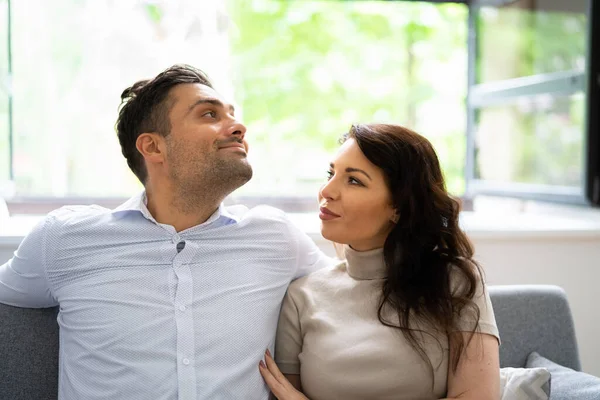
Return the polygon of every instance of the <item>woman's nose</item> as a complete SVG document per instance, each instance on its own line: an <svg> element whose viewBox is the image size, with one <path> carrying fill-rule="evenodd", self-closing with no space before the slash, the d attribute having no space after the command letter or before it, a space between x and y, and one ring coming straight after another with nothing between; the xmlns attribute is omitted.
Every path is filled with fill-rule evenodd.
<svg viewBox="0 0 600 400"><path fill-rule="evenodd" d="M332 178L324 184L321 188L319 193L321 197L327 200L331 200L335 199L338 195L338 192L336 188L336 183L334 182L334 178Z"/></svg>

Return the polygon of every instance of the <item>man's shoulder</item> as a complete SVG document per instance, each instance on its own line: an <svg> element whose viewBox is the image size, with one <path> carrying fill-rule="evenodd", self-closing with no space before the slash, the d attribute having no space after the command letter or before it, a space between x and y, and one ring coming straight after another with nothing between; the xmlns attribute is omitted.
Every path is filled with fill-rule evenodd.
<svg viewBox="0 0 600 400"><path fill-rule="evenodd" d="M244 221L247 223L256 223L273 222L277 221L285 223L290 222L285 212L278 208L267 205L259 205L251 208L241 205L226 206L227 212L239 218L240 222Z"/></svg>
<svg viewBox="0 0 600 400"><path fill-rule="evenodd" d="M288 289L291 293L309 292L314 291L329 290L330 287L336 287L338 279L347 279L346 266L345 260L331 259L332 261L329 265L310 273L291 282Z"/></svg>
<svg viewBox="0 0 600 400"><path fill-rule="evenodd" d="M97 205L68 205L57 209L49 213L46 218L55 224L62 225L67 225L72 223L85 222L89 222L90 219L96 219L107 215L111 213L111 210Z"/></svg>

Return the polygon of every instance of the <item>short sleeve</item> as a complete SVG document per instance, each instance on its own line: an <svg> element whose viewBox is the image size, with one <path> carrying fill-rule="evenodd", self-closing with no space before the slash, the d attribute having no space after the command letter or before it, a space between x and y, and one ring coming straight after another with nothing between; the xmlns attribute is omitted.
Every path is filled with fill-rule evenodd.
<svg viewBox="0 0 600 400"><path fill-rule="evenodd" d="M45 262L44 242L46 237L49 223L51 217L49 216L34 227L30 233L24 238L12 258L0 267L0 303L19 307L36 308L42 308L54 306L58 304L51 292L50 285L47 278Z"/></svg>
<svg viewBox="0 0 600 400"><path fill-rule="evenodd" d="M293 241L297 243L297 258L296 271L294 279L296 279L327 266L334 265L337 261L323 253L310 237L306 233L301 230L292 222L288 219L287 221Z"/></svg>
<svg viewBox="0 0 600 400"><path fill-rule="evenodd" d="M303 340L300 325L300 318L298 308L292 297L289 289L285 297L281 308L276 338L275 351L275 359L280 370L285 374L300 374L300 367L299 356L302 350Z"/></svg>
<svg viewBox="0 0 600 400"><path fill-rule="evenodd" d="M476 292L472 300L479 310L479 317L478 319L472 308L466 308L461 314L458 326L459 331L463 331L468 332L472 331L475 326L477 326L476 332L488 334L496 337L500 343L500 337L489 293L484 282L478 273ZM458 273L452 278L455 278L454 283L455 290L459 284L456 280Z"/></svg>

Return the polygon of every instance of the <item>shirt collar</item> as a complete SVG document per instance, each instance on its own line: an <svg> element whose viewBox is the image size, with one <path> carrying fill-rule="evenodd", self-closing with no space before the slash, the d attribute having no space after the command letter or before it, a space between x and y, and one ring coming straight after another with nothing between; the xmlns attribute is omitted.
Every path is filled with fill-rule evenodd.
<svg viewBox="0 0 600 400"><path fill-rule="evenodd" d="M383 252L383 248L379 248L367 251L357 251L353 249L348 245L344 245L344 253L346 260L348 275L357 280L365 280L382 279L386 277L387 273Z"/></svg>
<svg viewBox="0 0 600 400"><path fill-rule="evenodd" d="M129 199L124 203L112 210L112 213L116 213L132 211L138 211L147 219L156 223L156 221L147 208L147 199L146 192L142 191ZM203 223L197 226L205 226L220 219L235 223L239 222L239 218L227 210L223 203L221 203L216 211Z"/></svg>

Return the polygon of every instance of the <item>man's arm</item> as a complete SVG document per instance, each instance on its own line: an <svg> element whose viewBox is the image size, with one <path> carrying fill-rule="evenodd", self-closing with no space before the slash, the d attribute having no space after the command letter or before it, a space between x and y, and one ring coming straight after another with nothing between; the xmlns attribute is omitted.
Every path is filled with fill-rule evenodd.
<svg viewBox="0 0 600 400"><path fill-rule="evenodd" d="M293 240L297 243L297 257L296 272L294 279L301 277L324 267L336 264L336 260L323 253L310 237L304 232L298 228L295 224L288 220L288 223Z"/></svg>
<svg viewBox="0 0 600 400"><path fill-rule="evenodd" d="M0 303L19 307L36 308L42 308L54 306L58 304L51 292L47 277L44 256L44 243L46 232L51 217L47 217L36 225L33 229L23 240L12 258L0 267Z"/></svg>

